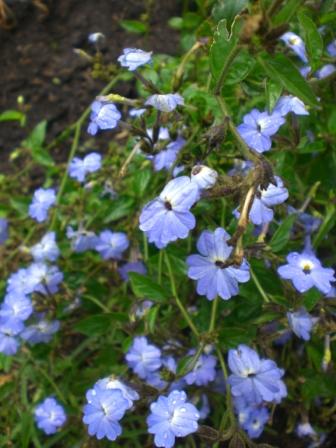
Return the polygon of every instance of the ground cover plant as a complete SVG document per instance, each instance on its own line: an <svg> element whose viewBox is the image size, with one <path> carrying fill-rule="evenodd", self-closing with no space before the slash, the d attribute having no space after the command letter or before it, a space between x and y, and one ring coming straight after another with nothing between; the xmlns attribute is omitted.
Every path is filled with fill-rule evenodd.
<svg viewBox="0 0 336 448"><path fill-rule="evenodd" d="M0 247L1 263L0 348L1 446L68 447L124 446L135 447L332 447L336 445L335 312L334 231L335 225L335 149L336 112L334 106L336 64L334 1L200 0L179 5L180 15L168 19L172 32L179 33L181 44L175 56L153 52L149 46L125 47L116 60L108 59L102 48L109 43L100 31L88 34L86 48L76 48L72 56L90 64L92 77L101 79L107 84L55 138L48 138L48 120L40 121L10 153L11 168L0 175ZM0 113L2 126L14 121L25 129L30 113L23 99L19 97L17 109ZM151 10L145 18L121 21L135 39L149 32ZM127 97L123 92L125 83L130 86ZM66 156L58 151L66 146Z"/></svg>

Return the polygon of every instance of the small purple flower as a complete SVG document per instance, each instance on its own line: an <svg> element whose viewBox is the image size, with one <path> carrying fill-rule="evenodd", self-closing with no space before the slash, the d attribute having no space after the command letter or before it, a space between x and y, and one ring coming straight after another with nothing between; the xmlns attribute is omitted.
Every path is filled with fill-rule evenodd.
<svg viewBox="0 0 336 448"><path fill-rule="evenodd" d="M288 264L279 267L278 272L281 278L291 280L295 288L301 293L303 293L315 286L320 291L325 294L327 294L331 288L331 282L336 281L334 274L334 270L330 268L323 268L320 261L311 253L303 252L301 253L293 252L287 255L287 260Z"/></svg>
<svg viewBox="0 0 336 448"><path fill-rule="evenodd" d="M97 243L96 242L95 250L100 253L101 257L105 260L113 258L114 259L120 259L123 252L129 247L129 242L126 234L121 232L113 232L109 230L105 230L100 233Z"/></svg>
<svg viewBox="0 0 336 448"><path fill-rule="evenodd" d="M288 206L288 214L295 214L298 216L298 220L302 226L303 226L306 233L306 234L310 234L317 230L321 224L322 220L321 219L309 214L304 212L300 212L300 211L291 206Z"/></svg>
<svg viewBox="0 0 336 448"><path fill-rule="evenodd" d="M140 229L146 233L150 242L154 242L159 249L164 248L167 244L180 238L182 239L187 237L190 230L194 228L196 223L195 218L189 210L199 198L199 193L197 185L191 182L190 178L186 176L181 176L169 182L158 197L147 204L143 209L140 216Z"/></svg>
<svg viewBox="0 0 336 448"><path fill-rule="evenodd" d="M273 111L273 113L278 113L282 116L286 116L289 112L291 112L297 115L309 115L309 113L306 108L305 104L298 98L292 95L287 95L280 97Z"/></svg>
<svg viewBox="0 0 336 448"><path fill-rule="evenodd" d="M328 54L332 57L336 57L336 39L334 40L327 45L327 50Z"/></svg>
<svg viewBox="0 0 336 448"><path fill-rule="evenodd" d="M88 231L80 228L76 231L70 226L67 227L66 235L71 241L72 250L77 253L80 253L89 250L94 250L98 242L98 238L94 232Z"/></svg>
<svg viewBox="0 0 336 448"><path fill-rule="evenodd" d="M137 118L144 114L146 111L146 109L145 108L141 108L137 109L135 108L133 108L129 110L129 116L133 118Z"/></svg>
<svg viewBox="0 0 336 448"><path fill-rule="evenodd" d="M145 105L149 105L160 111L165 112L170 112L174 110L178 105L184 105L184 100L182 96L176 93L172 94L155 94L151 96L146 100Z"/></svg>
<svg viewBox="0 0 336 448"><path fill-rule="evenodd" d="M288 196L288 190L284 187L283 182L277 175L275 178L277 185L269 184L266 190L262 190L259 188L255 197L249 214L249 218L252 223L256 225L262 225L272 221L274 214L273 210L269 207L280 204L287 200Z"/></svg>
<svg viewBox="0 0 336 448"><path fill-rule="evenodd" d="M274 113L270 115L266 112L261 112L257 109L253 109L250 113L246 114L243 118L243 123L238 126L237 129L240 135L249 147L260 153L270 150L272 143L271 136L277 133L280 127L285 123L285 119L278 113Z"/></svg>
<svg viewBox="0 0 336 448"><path fill-rule="evenodd" d="M336 70L336 66L332 64L327 64L325 65L315 73L315 76L319 79L323 79L329 76L335 72Z"/></svg>
<svg viewBox="0 0 336 448"><path fill-rule="evenodd" d="M0 218L0 245L4 244L5 242L8 238L8 222L6 219L2 218Z"/></svg>
<svg viewBox="0 0 336 448"><path fill-rule="evenodd" d="M113 103L108 103L97 100L92 103L91 108L90 123L87 130L90 135L96 135L99 129L104 130L113 129L117 126L119 121L121 117L121 114L117 108Z"/></svg>
<svg viewBox="0 0 336 448"><path fill-rule="evenodd" d="M82 159L76 157L71 160L69 167L69 177L76 179L80 182L84 182L87 174L92 173L98 171L101 167L101 155L94 152L87 155Z"/></svg>
<svg viewBox="0 0 336 448"><path fill-rule="evenodd" d="M135 262L130 262L125 264L119 268L118 267L118 271L123 281L128 281L129 279L128 273L133 272L143 275L146 275L147 271L147 269L143 262L139 261Z"/></svg>
<svg viewBox="0 0 336 448"><path fill-rule="evenodd" d="M308 62L304 41L299 36L292 32L286 32L280 38L304 63Z"/></svg>
<svg viewBox="0 0 336 448"><path fill-rule="evenodd" d="M156 447L172 448L174 446L176 437L184 437L197 431L198 427L198 421L200 417L199 413L195 406L186 401L187 397L184 391L179 391L175 390L167 396L160 396L156 402L152 403L150 407L151 413L147 418L148 430L150 434L155 434L154 443Z"/></svg>
<svg viewBox="0 0 336 448"><path fill-rule="evenodd" d="M306 79L310 73L311 71L311 67L309 66L304 66L299 69L301 70L299 70L303 78L304 77Z"/></svg>
<svg viewBox="0 0 336 448"><path fill-rule="evenodd" d="M297 425L296 432L299 437L304 437L311 436L313 437L317 435L316 431L313 428L309 422L304 422L306 423L301 423Z"/></svg>
<svg viewBox="0 0 336 448"><path fill-rule="evenodd" d="M216 171L204 165L196 165L192 168L191 173L191 180L197 184L200 190L203 190L212 188L215 184L217 182L218 174Z"/></svg>
<svg viewBox="0 0 336 448"><path fill-rule="evenodd" d="M48 211L51 206L55 204L56 198L55 190L51 188L47 189L40 188L34 192L33 198L32 202L29 207L29 216L35 220L40 223L46 220L48 216Z"/></svg>
<svg viewBox="0 0 336 448"><path fill-rule="evenodd" d="M169 170L172 166L176 159L181 149L182 149L186 142L182 137L178 137L176 141L170 142L165 149L154 155L153 159L153 163L155 171L159 171L163 169Z"/></svg>
<svg viewBox="0 0 336 448"><path fill-rule="evenodd" d="M158 389L162 389L166 387L167 387L167 381L163 380L161 376L161 372L157 370L148 375L146 379L146 383ZM162 357L162 363L161 367L170 372L174 374L176 373L177 366L176 362L172 356L165 356L167 357ZM172 386L170 387L175 389L177 387L173 387L177 384L175 382L169 386Z"/></svg>
<svg viewBox="0 0 336 448"><path fill-rule="evenodd" d="M184 376L184 379L188 385L194 384L198 386L206 386L210 382L214 381L216 377L216 369L217 359L215 356L202 354L197 361L191 372Z"/></svg>
<svg viewBox="0 0 336 448"><path fill-rule="evenodd" d="M11 274L7 281L7 292L12 294L12 292L17 294L24 295L30 294L34 291L36 284L35 279L29 275L28 269L22 268L15 273Z"/></svg>
<svg viewBox="0 0 336 448"><path fill-rule="evenodd" d="M287 315L289 325L292 330L298 337L303 339L307 342L310 338L310 333L312 329L314 324L314 320L306 310L305 308L302 308L296 312L288 312Z"/></svg>
<svg viewBox="0 0 336 448"><path fill-rule="evenodd" d="M40 429L46 434L49 435L56 433L59 428L65 423L66 419L66 415L63 407L52 397L48 397L41 403L35 408L34 413L35 420L38 427Z"/></svg>
<svg viewBox="0 0 336 448"><path fill-rule="evenodd" d="M27 274L34 285L34 292L39 292L44 295L53 294L57 292L59 288L59 284L63 281L63 274L59 270L57 266L51 266L44 263L41 262L37 263L32 263L27 270Z"/></svg>
<svg viewBox="0 0 336 448"><path fill-rule="evenodd" d="M245 345L239 345L237 350L229 350L228 361L230 369L232 372L228 379L233 397L241 397L249 403L259 404L263 401L277 401L282 397L286 395L286 388L281 378L285 374L283 370L278 368L274 361L260 358L257 352Z"/></svg>
<svg viewBox="0 0 336 448"><path fill-rule="evenodd" d="M51 340L53 335L59 330L60 324L58 320L54 320L50 321L46 320L43 313L40 313L35 315L36 322L26 327L20 335L21 338L26 341L31 345L34 345L38 343L47 343Z"/></svg>
<svg viewBox="0 0 336 448"><path fill-rule="evenodd" d="M31 254L36 262L51 261L51 262L56 261L60 254L60 252L56 242L56 236L55 232L48 232L44 236L39 243L35 244L30 250Z"/></svg>
<svg viewBox="0 0 336 448"><path fill-rule="evenodd" d="M122 391L119 389L111 389L104 387L104 385L95 384L93 388L88 390L86 394L87 402L83 409L83 421L88 427L88 433L100 440L106 437L108 440L113 441L121 434L122 430L119 421L124 415L129 406L128 400L124 398Z"/></svg>
<svg viewBox="0 0 336 448"><path fill-rule="evenodd" d="M226 243L230 236L223 228L217 228L215 232L203 231L197 243L197 248L201 255L192 255L187 258L188 270L188 275L190 279L197 280L197 294L206 296L208 300L213 300L218 294L222 299L227 300L239 293L238 283L241 282L245 283L249 280L250 276L248 263L244 259L240 266L236 267L233 266L225 267L225 263L231 253L233 248Z"/></svg>
<svg viewBox="0 0 336 448"><path fill-rule="evenodd" d="M152 52L146 52L140 49L130 48L125 48L122 55L118 57L118 61L122 67L126 67L130 71L135 71L137 68L150 62L152 56Z"/></svg>
<svg viewBox="0 0 336 448"><path fill-rule="evenodd" d="M4 328L8 328L16 333L22 331L24 326L23 322L28 319L31 314L33 310L31 299L29 297L12 292L5 296L4 301L1 305L0 310L0 324L4 330Z"/></svg>
<svg viewBox="0 0 336 448"><path fill-rule="evenodd" d="M13 329L9 328L6 324L2 326L0 323L0 353L2 353L8 356L10 356L16 354L18 350L19 346L19 342L16 336L17 336L20 330L17 327Z"/></svg>
<svg viewBox="0 0 336 448"><path fill-rule="evenodd" d="M161 356L161 352L155 345L149 344L147 338L143 336L135 337L132 345L126 355L126 361L129 366L140 378L145 379L151 374L156 371L160 368L162 363Z"/></svg>
<svg viewBox="0 0 336 448"><path fill-rule="evenodd" d="M95 385L102 389L115 390L120 390L122 394L124 399L128 401L128 409L132 408L134 401L139 400L140 396L135 390L125 384L118 379L114 377L107 377L96 382Z"/></svg>

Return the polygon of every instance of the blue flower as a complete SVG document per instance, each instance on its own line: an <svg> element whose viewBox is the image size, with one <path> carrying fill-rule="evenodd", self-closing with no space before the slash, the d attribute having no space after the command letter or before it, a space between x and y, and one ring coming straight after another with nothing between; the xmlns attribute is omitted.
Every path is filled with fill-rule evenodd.
<svg viewBox="0 0 336 448"><path fill-rule="evenodd" d="M7 281L7 292L11 294L11 292L22 295L26 295L32 293L36 287L35 279L29 275L28 269L22 268L16 272L10 275Z"/></svg>
<svg viewBox="0 0 336 448"><path fill-rule="evenodd" d="M332 64L327 64L322 67L322 68L317 71L316 70L315 76L319 79L323 79L329 76L335 72L336 70L336 66Z"/></svg>
<svg viewBox="0 0 336 448"><path fill-rule="evenodd" d="M129 366L140 378L145 379L151 374L160 368L162 363L161 356L161 352L155 345L149 344L146 337L142 336L138 337L135 337L132 345L126 355L126 361Z"/></svg>
<svg viewBox="0 0 336 448"><path fill-rule="evenodd" d="M129 116L133 118L135 117L137 118L144 114L146 111L146 109L145 108L141 108L137 109L135 108L133 108L129 110Z"/></svg>
<svg viewBox="0 0 336 448"><path fill-rule="evenodd" d="M273 111L273 113L278 113L282 116L284 116L291 112L297 115L309 115L309 113L306 108L305 104L298 98L292 95L286 95L281 97L280 97Z"/></svg>
<svg viewBox="0 0 336 448"><path fill-rule="evenodd" d="M242 397L234 398L234 404L240 426L247 432L250 438L256 438L260 436L263 431L264 427L267 422L269 418L269 414L268 410L264 407L253 403L251 404L247 402Z"/></svg>
<svg viewBox="0 0 336 448"><path fill-rule="evenodd" d="M76 179L80 182L84 182L87 174L92 173L98 171L101 167L101 155L94 152L87 155L82 159L76 157L71 160L69 167L69 176Z"/></svg>
<svg viewBox="0 0 336 448"><path fill-rule="evenodd" d="M128 400L124 398L122 391L119 389L109 389L100 385L96 384L93 388L88 390L86 394L87 402L83 410L83 422L88 425L88 433L100 440L106 437L108 440L113 441L121 434L122 430L119 421L124 415L129 406Z"/></svg>
<svg viewBox="0 0 336 448"><path fill-rule="evenodd" d="M286 32L279 38L305 63L309 62L308 61L304 41L299 36L292 32Z"/></svg>
<svg viewBox="0 0 336 448"><path fill-rule="evenodd" d="M34 192L33 198L32 202L29 207L29 216L35 220L40 223L46 220L48 216L48 211L51 206L56 202L56 197L55 190L51 188L47 189L40 188Z"/></svg>
<svg viewBox="0 0 336 448"><path fill-rule="evenodd" d="M95 250L99 252L102 258L105 260L113 258L114 259L120 259L123 252L129 247L129 242L126 234L121 232L113 232L109 230L105 230L100 233L97 243L96 242Z"/></svg>
<svg viewBox="0 0 336 448"><path fill-rule="evenodd" d="M156 154L152 158L155 171L159 171L163 169L169 170L172 166L176 159L179 153L185 144L187 142L182 137L178 137L175 141L169 143L165 149Z"/></svg>
<svg viewBox="0 0 336 448"><path fill-rule="evenodd" d="M196 165L192 168L191 173L191 180L196 183L200 190L203 190L212 188L215 184L217 182L218 174L216 171L204 165Z"/></svg>
<svg viewBox="0 0 336 448"><path fill-rule="evenodd" d="M99 32L94 32L96 33L91 33L88 35L88 39L89 43L94 44L96 44L100 42L105 40L105 35L103 33Z"/></svg>
<svg viewBox="0 0 336 448"><path fill-rule="evenodd" d="M152 373L148 374L146 378L146 383L158 389L162 389L167 387L168 384L167 381L163 380L160 371L157 370ZM162 363L161 367L170 372L174 374L176 373L177 365L175 359L171 356L164 356L166 357L162 357ZM175 382L170 385L170 389L171 388L175 389L176 383L177 382ZM184 380L179 380L182 381Z"/></svg>
<svg viewBox="0 0 336 448"><path fill-rule="evenodd" d="M253 109L250 113L246 114L243 118L243 123L238 126L237 129L240 135L249 147L260 153L270 150L272 143L271 136L277 133L281 125L285 123L285 119L280 114L276 113L270 115L266 112L261 112L257 109Z"/></svg>
<svg viewBox="0 0 336 448"><path fill-rule="evenodd" d="M298 220L303 227L306 234L310 234L317 230L321 224L322 220L321 219L309 214L296 209L292 206L288 206L287 211L288 209L288 214L296 214L298 218Z"/></svg>
<svg viewBox="0 0 336 448"><path fill-rule="evenodd" d="M66 415L63 407L52 397L48 397L41 403L35 408L34 413L35 420L38 427L40 429L46 434L49 435L56 433L59 428L65 423L66 419Z"/></svg>
<svg viewBox="0 0 336 448"><path fill-rule="evenodd" d="M154 242L157 248L164 248L167 244L180 238L182 239L187 237L190 230L194 228L196 223L195 218L189 210L199 198L199 193L197 185L191 182L190 178L186 176L181 176L169 182L158 197L147 204L143 209L140 216L140 229L146 233L150 242Z"/></svg>
<svg viewBox="0 0 336 448"><path fill-rule="evenodd" d="M19 342L16 336L17 336L20 330L17 327L14 329L9 328L7 324L3 325L0 324L0 353L2 353L8 356L14 355L17 351L19 347Z"/></svg>
<svg viewBox="0 0 336 448"><path fill-rule="evenodd" d="M8 222L6 219L2 218L0 218L0 245L4 244L5 242L8 238Z"/></svg>
<svg viewBox="0 0 336 448"><path fill-rule="evenodd" d="M336 281L334 274L334 270L330 268L323 268L320 261L310 252L303 252L300 254L296 252L288 253L287 260L288 264L280 266L277 270L281 278L291 280L295 288L301 293L303 293L315 286L320 291L325 294L327 294L331 288L331 282Z"/></svg>
<svg viewBox="0 0 336 448"><path fill-rule="evenodd" d="M227 300L239 293L238 282L247 282L250 277L248 263L244 260L240 266L236 267L233 266L225 267L225 262L229 257L233 248L226 243L230 236L223 228L217 228L215 232L203 231L197 243L197 248L201 255L192 255L187 258L188 270L188 275L190 279L197 280L197 294L206 296L208 300L214 300L218 294L222 299Z"/></svg>
<svg viewBox="0 0 336 448"><path fill-rule="evenodd" d="M195 365L192 370L184 376L184 379L188 385L196 384L198 386L206 386L210 382L214 381L216 377L216 368L217 360L215 356L202 354L197 361Z"/></svg>
<svg viewBox="0 0 336 448"><path fill-rule="evenodd" d="M175 390L167 396L160 396L156 402L152 403L150 407L151 413L147 418L148 430L150 434L155 434L154 443L156 447L172 448L174 446L176 437L184 437L197 431L198 427L198 421L200 417L199 412L193 404L187 402L187 397L184 391L179 391Z"/></svg>
<svg viewBox="0 0 336 448"><path fill-rule="evenodd" d="M57 293L59 284L63 281L63 273L59 271L58 266L50 266L45 263L39 262L37 263L32 263L27 270L27 274L34 285L34 292L39 292L45 295Z"/></svg>
<svg viewBox="0 0 336 448"><path fill-rule="evenodd" d="M122 394L124 399L128 402L128 410L132 407L134 401L139 400L140 396L136 391L122 382L116 378L111 376L97 381L95 385L101 389L116 390L120 390Z"/></svg>
<svg viewBox="0 0 336 448"><path fill-rule="evenodd" d="M130 48L125 48L122 55L118 57L118 61L122 67L127 67L129 71L135 71L137 68L150 62L152 56L152 52L146 52L140 49Z"/></svg>
<svg viewBox="0 0 336 448"><path fill-rule="evenodd" d="M35 244L30 250L33 257L36 262L51 261L51 262L56 261L60 254L60 252L56 242L56 236L55 232L48 232L44 236L39 243Z"/></svg>
<svg viewBox="0 0 336 448"><path fill-rule="evenodd" d="M307 342L310 338L310 333L312 329L314 324L314 320L306 310L305 308L302 308L296 312L287 312L287 316L289 325L292 330L298 337L303 339Z"/></svg>
<svg viewBox="0 0 336 448"><path fill-rule="evenodd" d="M305 422L297 425L296 432L299 437L305 437L310 436L315 437L317 434L309 422Z"/></svg>
<svg viewBox="0 0 336 448"><path fill-rule="evenodd" d="M99 129L104 130L113 129L117 126L119 121L121 117L121 114L117 108L113 103L108 103L97 100L92 103L91 108L90 123L87 130L90 135L96 135Z"/></svg>
<svg viewBox="0 0 336 448"><path fill-rule="evenodd" d="M135 261L137 262L130 262L125 264L119 268L118 267L118 271L123 281L128 281L129 279L128 273L133 272L135 272L144 276L147 272L146 266L140 261Z"/></svg>
<svg viewBox="0 0 336 448"><path fill-rule="evenodd" d="M336 57L336 39L332 41L327 45L327 51L331 57Z"/></svg>
<svg viewBox="0 0 336 448"><path fill-rule="evenodd" d="M70 226L67 227L66 235L71 241L72 251L79 253L89 250L94 250L98 242L98 238L93 232L85 230L80 228L76 231Z"/></svg>
<svg viewBox="0 0 336 448"><path fill-rule="evenodd" d="M38 343L47 343L51 340L53 335L59 330L60 324L58 320L47 321L44 317L44 313L36 313L35 318L36 322L28 326L24 329L20 335L21 338L26 341L31 345L34 345Z"/></svg>
<svg viewBox="0 0 336 448"><path fill-rule="evenodd" d="M149 105L160 111L165 112L170 112L174 110L178 105L184 105L184 100L182 96L176 93L172 94L155 94L151 96L146 100L145 105Z"/></svg>
<svg viewBox="0 0 336 448"><path fill-rule="evenodd" d="M6 295L2 304L0 308L0 324L3 329L7 328L16 333L18 333L23 330L24 326L23 322L28 319L31 314L33 310L31 299L29 297L12 292Z"/></svg>
<svg viewBox="0 0 336 448"><path fill-rule="evenodd" d="M283 370L278 368L274 361L260 358L257 352L245 345L239 345L237 350L229 350L228 361L230 369L233 373L229 376L228 381L231 387L231 392L234 397L241 397L249 403L253 403L257 404L263 401L277 401L286 395L286 388L281 378L285 374Z"/></svg>
<svg viewBox="0 0 336 448"><path fill-rule="evenodd" d="M283 185L283 181L277 176L275 176L276 184L277 185L269 184L266 190L261 190L259 186L255 199L252 204L249 214L249 218L252 223L256 225L260 225L265 224L272 221L274 214L273 210L269 207L283 203L288 197L288 191ZM239 217L239 213L235 213L236 216Z"/></svg>

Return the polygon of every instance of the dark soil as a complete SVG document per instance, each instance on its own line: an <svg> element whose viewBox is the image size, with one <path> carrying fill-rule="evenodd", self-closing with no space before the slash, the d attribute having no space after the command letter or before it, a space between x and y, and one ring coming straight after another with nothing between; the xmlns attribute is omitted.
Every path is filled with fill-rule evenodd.
<svg viewBox="0 0 336 448"><path fill-rule="evenodd" d="M139 20L142 14L146 12L144 0L6 0L15 16L16 23L12 29L0 29L0 112L9 109L17 109L17 96L22 95L29 107L28 124L29 129L44 119L48 119L48 139L52 138L73 122L90 103L104 85L103 81L92 79L90 65L74 53L74 48L81 48L93 52L87 41L88 33L101 32L107 37L102 51L106 62L115 63L123 48L132 46L156 52L172 54L177 52L179 47L179 35L166 25L169 18L179 13L180 4L179 0L154 0L150 16L150 32L146 37L128 33L120 26L120 20L127 19ZM2 122L0 126L0 172L7 167L9 152L18 145L27 134L27 129L20 128L19 124L12 122Z"/></svg>

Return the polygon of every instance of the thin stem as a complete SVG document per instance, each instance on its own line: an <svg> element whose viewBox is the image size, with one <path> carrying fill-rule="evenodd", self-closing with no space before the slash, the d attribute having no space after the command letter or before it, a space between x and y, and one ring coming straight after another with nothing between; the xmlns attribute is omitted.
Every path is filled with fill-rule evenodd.
<svg viewBox="0 0 336 448"><path fill-rule="evenodd" d="M197 41L184 56L181 61L177 69L174 78L173 76L172 89L174 91L176 91L179 87L184 73L185 67L190 58L193 54L195 52L203 45L200 41Z"/></svg>
<svg viewBox="0 0 336 448"><path fill-rule="evenodd" d="M228 411L231 424L235 424L235 418L232 409L232 404L231 391L229 386L227 385L226 390L226 397L227 411ZM225 362L223 355L219 347L217 346L216 345L216 350L219 361L226 383L227 384L228 374L227 368Z"/></svg>
<svg viewBox="0 0 336 448"><path fill-rule="evenodd" d="M219 300L219 296L217 295L212 304L211 317L209 327L209 333L213 332L215 328L217 313L218 306Z"/></svg>
<svg viewBox="0 0 336 448"><path fill-rule="evenodd" d="M158 282L160 286L162 282L162 273L163 257L163 252L161 249L159 253L158 268Z"/></svg>
<svg viewBox="0 0 336 448"><path fill-rule="evenodd" d="M174 277L170 261L168 256L166 252L164 253L165 259L165 261L167 268L170 280L172 292L175 299L176 303L180 310L183 316L187 322L190 328L196 337L199 338L199 333L197 329L191 319L188 313L178 296Z"/></svg>
<svg viewBox="0 0 336 448"><path fill-rule="evenodd" d="M145 232L143 232L143 238L144 254L144 261L147 262L148 260L148 246L147 237Z"/></svg>
<svg viewBox="0 0 336 448"><path fill-rule="evenodd" d="M250 266L250 270L251 276L258 290L266 303L270 303L270 300L267 295L259 281L257 277L253 271L251 267Z"/></svg>
<svg viewBox="0 0 336 448"><path fill-rule="evenodd" d="M129 164L132 160L139 149L140 149L141 145L140 143L136 143L134 147L131 152L128 156L121 168L119 173L119 177L123 177L126 173L127 168Z"/></svg>
<svg viewBox="0 0 336 448"><path fill-rule="evenodd" d="M270 18L276 12L283 2L283 0L274 0L266 12L266 17Z"/></svg>
<svg viewBox="0 0 336 448"><path fill-rule="evenodd" d="M305 211L309 204L312 198L313 199L315 195L315 194L321 183L320 181L317 181L311 188L309 191L305 200L301 207L300 206L299 212L302 213Z"/></svg>
<svg viewBox="0 0 336 448"><path fill-rule="evenodd" d="M222 70L217 81L214 91L214 95L216 96L220 95L220 93L222 89L225 78L229 70L232 63L235 58L239 53L241 49L241 48L237 46L232 49L225 61L224 66L223 64Z"/></svg>

